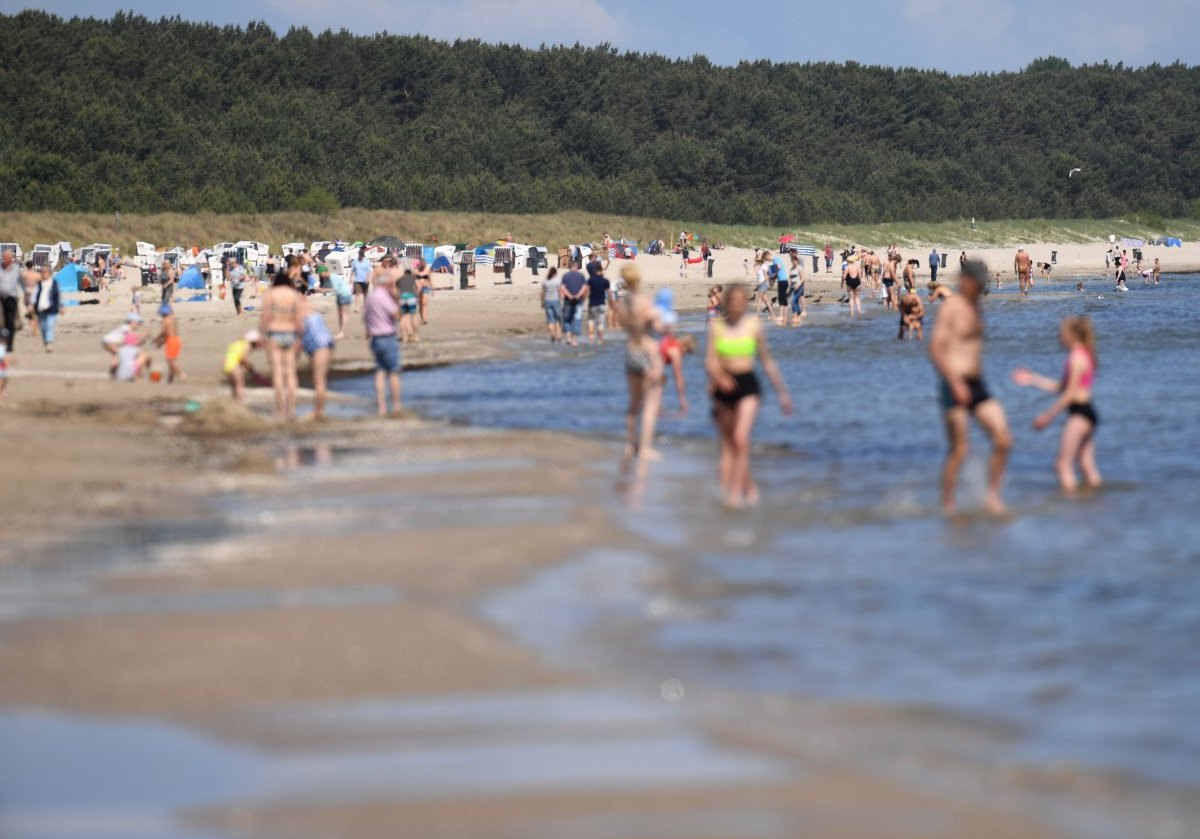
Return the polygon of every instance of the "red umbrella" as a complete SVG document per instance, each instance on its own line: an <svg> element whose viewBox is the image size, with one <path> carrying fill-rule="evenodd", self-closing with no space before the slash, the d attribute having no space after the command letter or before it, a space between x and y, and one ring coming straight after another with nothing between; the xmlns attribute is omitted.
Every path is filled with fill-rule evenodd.
<svg viewBox="0 0 1200 839"><path fill-rule="evenodd" d="M793 241L796 237L792 234L786 234L781 236L779 240L779 244L782 245L787 244Z"/></svg>

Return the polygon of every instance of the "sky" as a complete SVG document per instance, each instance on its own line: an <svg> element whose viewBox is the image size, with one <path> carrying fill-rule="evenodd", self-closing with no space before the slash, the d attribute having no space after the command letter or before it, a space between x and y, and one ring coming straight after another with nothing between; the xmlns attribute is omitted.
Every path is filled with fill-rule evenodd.
<svg viewBox="0 0 1200 839"><path fill-rule="evenodd" d="M1020 69L1039 56L1060 55L1075 64L1107 62L1138 66L1154 62L1200 64L1200 4L1197 0L995 0L834 0L824 3L799 3L793 0L696 0L684 4L667 0L311 0L153 0L61 0L38 7L24 0L0 0L0 11L7 13L35 7L64 16L108 17L122 8L153 18L178 15L186 19L237 25L261 19L282 33L295 24L318 30L344 28L356 33L423 34L442 39L472 38L528 45L609 43L621 50L659 53L673 57L705 56L716 64L731 65L743 60L808 61L847 61L968 73Z"/></svg>

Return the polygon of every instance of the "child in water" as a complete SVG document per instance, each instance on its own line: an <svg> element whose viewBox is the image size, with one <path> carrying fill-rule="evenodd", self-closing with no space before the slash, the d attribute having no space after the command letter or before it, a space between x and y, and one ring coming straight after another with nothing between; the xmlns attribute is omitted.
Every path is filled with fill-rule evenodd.
<svg viewBox="0 0 1200 839"><path fill-rule="evenodd" d="M1097 366L1094 325L1088 317L1073 317L1063 321L1060 330L1060 340L1068 355L1062 379L1058 380L1036 374L1024 368L1014 371L1012 377L1017 386L1034 387L1060 396L1049 408L1034 420L1034 429L1042 430L1049 426L1056 416L1065 410L1068 417L1063 429L1058 457L1054 464L1063 492L1073 492L1078 486L1075 465L1080 465L1087 487L1101 486L1102 478L1096 464L1094 436L1098 423L1098 415L1092 403L1092 392Z"/></svg>

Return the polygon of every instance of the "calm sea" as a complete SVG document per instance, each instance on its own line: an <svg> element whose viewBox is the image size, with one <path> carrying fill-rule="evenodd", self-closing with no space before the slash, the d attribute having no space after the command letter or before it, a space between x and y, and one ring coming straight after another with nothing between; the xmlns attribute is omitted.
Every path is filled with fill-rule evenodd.
<svg viewBox="0 0 1200 839"><path fill-rule="evenodd" d="M842 308L815 313L808 327L770 330L769 339L797 403L797 416L785 419L769 397L757 428L755 465L766 499L759 510L736 514L721 511L712 488L716 452L699 354L686 362L691 415L679 416L669 387L662 429L668 460L652 472L641 511L622 513L659 572L644 584L646 602L671 602L672 609L644 626L650 642L692 677L747 689L930 707L993 719L1021 730L1020 759L1076 761L1156 780L1200 781L1200 548L1200 343L1197 338L1198 277L1172 277L1156 288L1135 284L1123 295L1098 280L1079 293L1069 284L1043 286L1027 301L1006 288L985 299L988 382L1005 407L1017 437L1005 495L1015 515L1004 523L973 516L951 523L936 513L936 475L944 447L934 378L922 344L897 341L895 317L870 304L866 320L850 321ZM427 415L487 426L555 429L616 440L622 432L624 393L620 344L571 352L532 340L520 346L520 360L459 366L406 376L408 403ZM1020 365L1057 377L1065 357L1056 340L1059 320L1079 313L1093 317L1099 334L1099 460L1109 488L1090 497L1070 501L1059 496L1051 469L1059 433L1032 431L1031 421L1051 397L1010 384L1008 374ZM979 507L985 478L983 439L976 435L960 493L963 508ZM703 322L691 319L684 327L703 337ZM343 385L361 391L369 381Z"/></svg>

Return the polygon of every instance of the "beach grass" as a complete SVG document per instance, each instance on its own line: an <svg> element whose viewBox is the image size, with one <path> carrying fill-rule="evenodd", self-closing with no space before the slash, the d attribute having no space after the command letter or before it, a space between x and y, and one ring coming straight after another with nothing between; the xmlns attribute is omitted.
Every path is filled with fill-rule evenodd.
<svg viewBox="0 0 1200 839"><path fill-rule="evenodd" d="M671 243L683 229L714 243L743 247L772 247L783 232L796 234L801 243L822 246L827 240L837 249L853 244L881 247L894 243L902 247L937 247L947 250L1043 243L1080 243L1104 241L1108 236L1142 238L1167 234L1194 241L1200 234L1200 220L1145 220L1141 219L1069 220L1054 219L978 221L974 230L968 220L933 223L902 222L867 225L814 224L788 229L608 215L574 211L539 215L456 212L416 212L346 208L327 216L305 213L216 214L212 213L112 214L50 212L0 214L0 241L16 241L28 250L33 244L69 241L77 247L95 242L111 243L131 253L138 239L162 247L208 245L221 241L267 241L275 251L285 242L333 239L368 240L380 235L392 235L406 240L477 244L499 240L511 233L516 241L553 247L598 241L604 234L645 243L655 237Z"/></svg>

